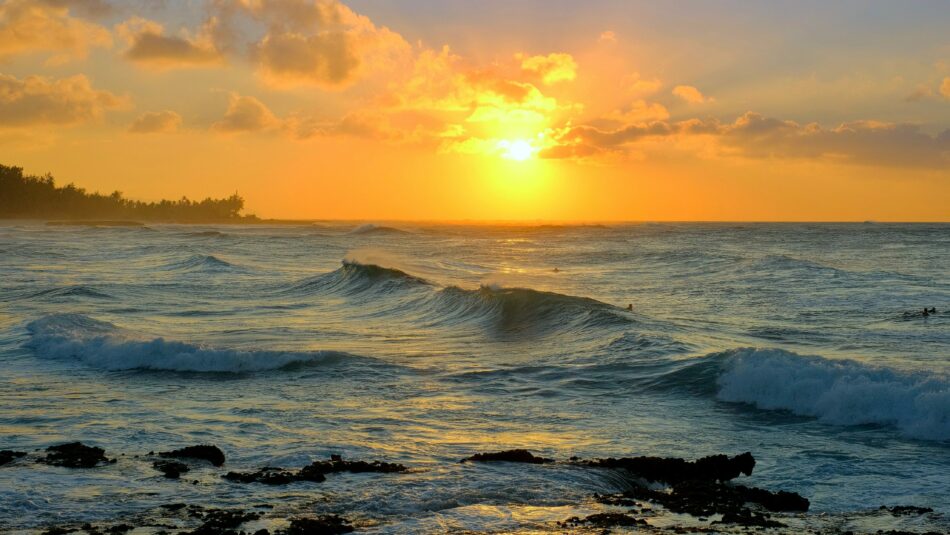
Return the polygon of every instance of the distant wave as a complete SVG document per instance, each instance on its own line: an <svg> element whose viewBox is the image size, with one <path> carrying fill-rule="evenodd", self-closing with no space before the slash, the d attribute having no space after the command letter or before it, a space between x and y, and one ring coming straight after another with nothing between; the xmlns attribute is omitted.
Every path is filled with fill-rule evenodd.
<svg viewBox="0 0 950 535"><path fill-rule="evenodd" d="M173 262L163 267L170 271L229 271L241 268L233 264L212 255L193 255L184 260Z"/></svg>
<svg viewBox="0 0 950 535"><path fill-rule="evenodd" d="M89 366L107 370L145 370L191 372L216 372L239 373L281 369L298 365L327 364L350 358L349 354L332 351L277 351L221 349L156 337L149 337L127 331L108 322L97 320L81 314L52 314L27 324L30 339L27 345L39 356L52 359L77 360Z"/></svg>
<svg viewBox="0 0 950 535"><path fill-rule="evenodd" d="M390 293L398 290L431 285L427 280L409 274L398 269L385 267L374 264L365 264L350 260L343 260L341 267L331 272L310 277L296 283L284 292L296 295L308 295L316 293L324 293L350 295L365 293Z"/></svg>
<svg viewBox="0 0 950 535"><path fill-rule="evenodd" d="M745 349L732 350L715 356L721 363L721 372L716 381L718 388L717 398L723 401L746 403L766 410L786 410L799 415L815 417L821 422L838 425L853 425L872 424L893 426L909 437L936 440L950 440L950 380L946 377L920 373L908 373L882 367L877 367L850 360L834 360L816 356L805 356L779 349Z"/></svg>
<svg viewBox="0 0 950 535"><path fill-rule="evenodd" d="M89 286L81 285L67 286L43 290L27 296L29 298L73 298L112 299L113 296Z"/></svg>
<svg viewBox="0 0 950 535"><path fill-rule="evenodd" d="M537 290L528 288L508 288L493 286L482 286L477 291L450 286L439 291L434 297L436 306L432 310L438 314L437 322L446 323L478 322L503 334L538 334L549 331L566 331L590 327L627 326L634 321L632 317L613 306L593 299Z"/></svg>
<svg viewBox="0 0 950 535"><path fill-rule="evenodd" d="M363 224L350 231L349 234L354 235L393 234L410 234L410 232L393 227L371 224Z"/></svg>
<svg viewBox="0 0 950 535"><path fill-rule="evenodd" d="M477 324L500 333L511 334L537 334L548 331L565 330L603 326L629 326L634 320L631 315L611 305L593 299L537 290L529 288L509 288L496 285L485 285L475 289L465 289L454 286L442 287L437 284L395 268L346 259L338 269L302 280L280 291L282 294L295 296L326 295L353 297L393 298L393 313L405 314L428 326L449 326L467 324ZM425 293L408 293L422 289Z"/></svg>
<svg viewBox="0 0 950 535"><path fill-rule="evenodd" d="M211 230L207 231L203 231L191 232L185 234L185 236L195 238L219 238L228 237L229 235L223 232Z"/></svg>

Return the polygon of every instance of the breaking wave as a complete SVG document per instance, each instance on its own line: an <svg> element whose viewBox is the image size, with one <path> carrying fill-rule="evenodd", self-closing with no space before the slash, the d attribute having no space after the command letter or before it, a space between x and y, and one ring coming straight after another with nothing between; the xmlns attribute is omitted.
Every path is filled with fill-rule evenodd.
<svg viewBox="0 0 950 535"><path fill-rule="evenodd" d="M39 357L64 360L76 360L93 367L109 370L139 370L195 372L241 373L281 369L298 365L329 364L350 358L346 353L330 351L278 351L223 349L147 336L120 328L111 323L91 318L81 314L53 314L31 322L26 327L31 339L27 344Z"/></svg>
<svg viewBox="0 0 950 535"><path fill-rule="evenodd" d="M315 293L325 293L343 295L352 295L370 292L375 293L389 293L400 290L423 286L430 286L429 282L424 279L409 274L398 269L380 266L375 264L361 263L351 260L343 260L341 267L331 272L310 277L298 282L287 289L287 293L302 295L309 295Z"/></svg>
<svg viewBox="0 0 950 535"><path fill-rule="evenodd" d="M165 265L165 270L174 271L230 271L240 269L239 267L233 264L212 255L194 255L186 259Z"/></svg>
<svg viewBox="0 0 950 535"><path fill-rule="evenodd" d="M398 234L410 234L410 232L393 227L371 224L363 224L348 232L353 235Z"/></svg>
<svg viewBox="0 0 950 535"><path fill-rule="evenodd" d="M950 440L950 380L938 375L904 372L888 368L872 366L851 360L836 360L815 356L805 356L779 349L757 349L745 348L714 355L722 367L716 382L718 389L717 398L723 401L745 403L765 410L785 410L798 415L814 417L824 423L836 425L886 425L895 427L907 437L934 440Z"/></svg>

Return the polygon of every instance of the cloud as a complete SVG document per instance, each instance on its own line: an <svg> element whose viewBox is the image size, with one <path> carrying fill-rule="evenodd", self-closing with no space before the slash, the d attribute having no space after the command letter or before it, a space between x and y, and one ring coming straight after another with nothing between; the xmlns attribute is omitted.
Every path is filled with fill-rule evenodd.
<svg viewBox="0 0 950 535"><path fill-rule="evenodd" d="M551 53L547 55L526 56L522 54L518 54L514 57L521 62L521 67L524 71L532 73L540 76L544 84L549 85L563 81L570 81L576 78L577 64L570 54L562 53Z"/></svg>
<svg viewBox="0 0 950 535"><path fill-rule="evenodd" d="M229 105L222 119L212 125L213 130L224 133L257 132L276 128L281 125L281 121L259 100L250 96L243 96L233 93L230 96Z"/></svg>
<svg viewBox="0 0 950 535"><path fill-rule="evenodd" d="M930 99L935 96L933 90L929 87L925 85L919 85L913 92L906 96L904 100L907 102L917 102Z"/></svg>
<svg viewBox="0 0 950 535"><path fill-rule="evenodd" d="M640 74L635 72L624 79L623 84L627 91L637 97L645 97L654 94L661 89L663 84L659 79L655 78L649 80L641 78Z"/></svg>
<svg viewBox="0 0 950 535"><path fill-rule="evenodd" d="M944 78L940 86L940 91L941 95L945 98L950 99L950 76Z"/></svg>
<svg viewBox="0 0 950 535"><path fill-rule="evenodd" d="M223 56L215 47L209 35L210 28L204 28L197 37L164 35L164 30L161 24L139 17L135 17L116 26L116 32L128 42L128 48L123 54L126 59L142 65L160 68L170 68L212 66L223 63Z"/></svg>
<svg viewBox="0 0 950 535"><path fill-rule="evenodd" d="M672 94L691 104L699 104L711 101L712 99L705 96L695 87L686 85L678 85L672 90Z"/></svg>
<svg viewBox="0 0 950 535"><path fill-rule="evenodd" d="M639 99L634 101L624 109L616 110L605 116L605 120L621 123L633 123L649 121L665 120L669 118L670 114L666 107L659 103Z"/></svg>
<svg viewBox="0 0 950 535"><path fill-rule="evenodd" d="M103 27L71 16L68 7L71 3L63 1L58 2L35 0L7 0L0 4L0 60L4 60L16 55L40 52L52 53L51 63L61 63L71 59L81 59L87 56L90 49L98 47L109 47L112 43L110 33Z"/></svg>
<svg viewBox="0 0 950 535"><path fill-rule="evenodd" d="M401 36L385 27L378 27L368 18L358 14L336 0L259 0L252 2L242 2L243 12L267 26L266 35L251 45L252 55L264 80L275 86L289 86L310 85L325 88L341 88L352 84L367 70L374 70L387 67L397 58L408 54L412 48Z"/></svg>
<svg viewBox="0 0 950 535"><path fill-rule="evenodd" d="M92 17L101 17L106 16L114 12L115 8L112 4L105 0L41 0L43 3L53 7L62 8L66 8L81 14Z"/></svg>
<svg viewBox="0 0 950 535"><path fill-rule="evenodd" d="M765 117L756 113L748 112L723 129L722 135L723 144L739 150L743 156L754 158L799 158L820 159L849 164L880 165L900 167L944 167L950 165L950 129L936 136L923 132L918 125L886 123L873 121L859 121L844 123L834 128L824 128L816 123L804 124Z"/></svg>
<svg viewBox="0 0 950 535"><path fill-rule="evenodd" d="M617 37L615 31L607 30L602 32L599 36L599 41L606 42L610 42L612 43L617 41Z"/></svg>
<svg viewBox="0 0 950 535"><path fill-rule="evenodd" d="M720 157L735 157L755 159L809 159L841 164L944 169L950 166L950 129L935 136L924 132L917 125L862 121L845 123L833 128L826 128L816 123L805 124L768 117L748 111L732 123L724 124L714 119L691 119L677 122L653 121L629 124L613 129L603 129L588 125L573 126L559 131L552 145L539 154L544 158L573 158L604 154L623 154L645 141L663 142L673 148L680 145L691 148L688 140L702 138L712 143L713 154Z"/></svg>
<svg viewBox="0 0 950 535"><path fill-rule="evenodd" d="M88 79L83 74L56 80L38 76L29 76L21 80L13 76L0 74L0 125L11 127L26 127L38 125L72 125L96 120L107 110L119 108L127 104L127 99L115 95L109 92L93 89Z"/></svg>
<svg viewBox="0 0 950 535"><path fill-rule="evenodd" d="M168 133L177 131L182 122L181 116L177 113L173 111L162 111L158 112L147 112L136 119L130 126L128 131L132 133Z"/></svg>

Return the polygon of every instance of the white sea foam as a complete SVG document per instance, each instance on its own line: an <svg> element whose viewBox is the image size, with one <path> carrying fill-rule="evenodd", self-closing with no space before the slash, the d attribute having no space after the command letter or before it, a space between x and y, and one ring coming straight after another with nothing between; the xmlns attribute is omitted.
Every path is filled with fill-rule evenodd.
<svg viewBox="0 0 950 535"><path fill-rule="evenodd" d="M724 357L723 370L718 379L718 398L724 401L749 403L761 409L787 410L796 414L816 417L822 422L839 425L879 424L896 426L907 437L934 440L950 440L950 382L946 376L898 371L890 368L872 366L852 360L836 360L813 356L805 356L778 349L746 349L733 350Z"/></svg>
<svg viewBox="0 0 950 535"><path fill-rule="evenodd" d="M345 358L347 354L330 351L278 351L223 349L147 336L120 328L110 323L79 314L53 314L29 323L27 329L31 336L29 345L39 357L55 359L75 359L87 365L108 370L154 370L196 372L220 372L239 373L280 369L291 365L321 363Z"/></svg>

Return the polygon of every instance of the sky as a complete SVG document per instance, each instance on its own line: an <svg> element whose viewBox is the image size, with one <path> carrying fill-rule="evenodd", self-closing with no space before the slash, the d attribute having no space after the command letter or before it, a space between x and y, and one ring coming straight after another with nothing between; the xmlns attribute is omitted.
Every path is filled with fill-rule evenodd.
<svg viewBox="0 0 950 535"><path fill-rule="evenodd" d="M265 218L482 221L641 221L645 220L814 221L949 221L950 213L950 4L945 1L726 1L639 2L627 0L427 0L0 0L0 162L106 193L118 190L135 199L224 197L236 191L246 199L247 210Z"/></svg>

